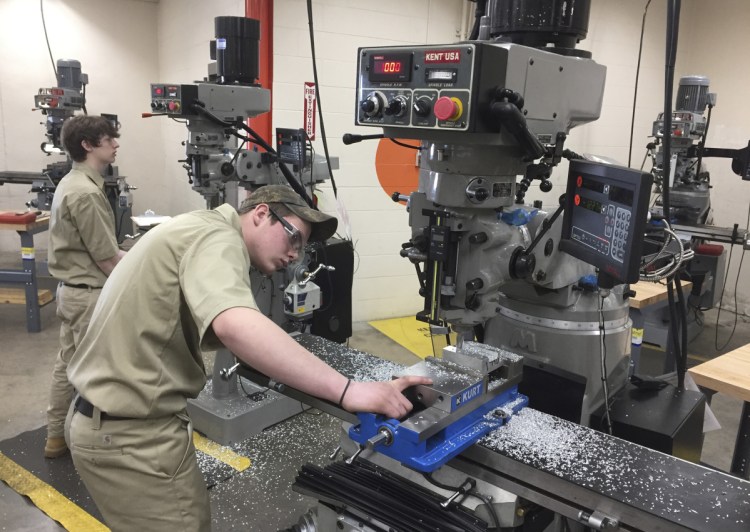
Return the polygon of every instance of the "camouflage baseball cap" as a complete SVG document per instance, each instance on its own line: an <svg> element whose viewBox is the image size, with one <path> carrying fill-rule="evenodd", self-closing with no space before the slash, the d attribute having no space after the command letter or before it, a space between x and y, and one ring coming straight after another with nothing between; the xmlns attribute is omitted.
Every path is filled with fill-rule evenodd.
<svg viewBox="0 0 750 532"><path fill-rule="evenodd" d="M266 185L252 192L250 196L241 203L239 213L247 212L259 204L278 203L284 204L292 213L311 224L311 230L310 241L324 241L331 237L336 231L338 223L338 219L320 211L310 208L302 197L289 186L285 185Z"/></svg>

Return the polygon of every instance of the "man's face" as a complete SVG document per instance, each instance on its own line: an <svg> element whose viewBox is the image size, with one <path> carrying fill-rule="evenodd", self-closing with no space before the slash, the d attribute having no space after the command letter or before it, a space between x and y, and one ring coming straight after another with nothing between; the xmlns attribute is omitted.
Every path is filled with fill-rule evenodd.
<svg viewBox="0 0 750 532"><path fill-rule="evenodd" d="M258 270L267 275L276 271L285 269L288 265L298 260L304 253L303 249L307 242L311 231L310 224L292 213L279 217L269 209L267 205L262 204L257 207L255 212L258 222L256 229L248 245L252 263Z"/></svg>
<svg viewBox="0 0 750 532"><path fill-rule="evenodd" d="M94 146L88 143L84 142L84 147L88 153L87 161L94 163L97 166L105 166L109 164L113 164L116 158L117 150L119 144L115 138L106 135L101 138L98 146Z"/></svg>

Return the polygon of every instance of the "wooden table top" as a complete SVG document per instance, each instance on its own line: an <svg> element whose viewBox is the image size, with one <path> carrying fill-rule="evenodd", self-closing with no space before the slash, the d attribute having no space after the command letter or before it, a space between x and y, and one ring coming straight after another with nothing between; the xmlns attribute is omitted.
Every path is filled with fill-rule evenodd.
<svg viewBox="0 0 750 532"><path fill-rule="evenodd" d="M696 383L700 386L723 393L750 403L750 343L688 370Z"/></svg>
<svg viewBox="0 0 750 532"><path fill-rule="evenodd" d="M636 292L635 296L629 298L630 306L639 309L649 306L667 299L667 286L659 283L645 282L640 282L630 285L630 288ZM684 293L689 292L692 286L692 282L686 281L682 281L682 289Z"/></svg>
<svg viewBox="0 0 750 532"><path fill-rule="evenodd" d="M46 229L49 225L49 221L50 217L48 212L41 215L37 216L36 220L26 224L22 224L0 223L0 230L24 231L28 231L36 229Z"/></svg>

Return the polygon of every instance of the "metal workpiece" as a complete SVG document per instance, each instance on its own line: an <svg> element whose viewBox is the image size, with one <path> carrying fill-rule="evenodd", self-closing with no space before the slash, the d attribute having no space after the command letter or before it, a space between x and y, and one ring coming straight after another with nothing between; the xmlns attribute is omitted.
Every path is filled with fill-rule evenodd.
<svg viewBox="0 0 750 532"><path fill-rule="evenodd" d="M460 348L453 346L446 346L442 353L443 359L487 374L498 370L502 371L501 377L507 380L521 375L523 364L523 357L506 349L471 341L463 341Z"/></svg>

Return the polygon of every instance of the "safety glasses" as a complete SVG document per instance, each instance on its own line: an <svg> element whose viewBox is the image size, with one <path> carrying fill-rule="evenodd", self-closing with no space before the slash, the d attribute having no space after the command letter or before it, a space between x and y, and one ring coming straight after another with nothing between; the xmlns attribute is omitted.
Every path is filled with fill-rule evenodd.
<svg viewBox="0 0 750 532"><path fill-rule="evenodd" d="M299 256L301 252L304 245L302 232L283 217L279 216L274 210L269 207L269 211L281 224L287 234L292 249L296 251Z"/></svg>

